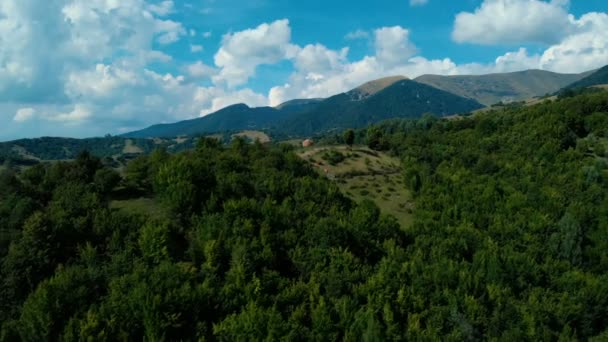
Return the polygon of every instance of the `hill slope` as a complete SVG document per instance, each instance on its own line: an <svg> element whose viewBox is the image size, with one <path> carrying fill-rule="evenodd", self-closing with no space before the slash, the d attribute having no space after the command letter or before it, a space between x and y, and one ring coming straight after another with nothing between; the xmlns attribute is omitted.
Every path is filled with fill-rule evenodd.
<svg viewBox="0 0 608 342"><path fill-rule="evenodd" d="M273 129L278 133L287 133L295 135L304 135L320 133L336 128L360 127L392 117L401 117L416 118L427 112L444 115L466 112L482 107L480 103L423 84L412 81L400 76L396 76L369 82L348 92L325 99L293 100L273 108L269 107L251 108L243 104L234 105L204 117L170 124L155 125L142 130L124 134L125 137L139 138L154 137L170 137L227 131Z"/></svg>
<svg viewBox="0 0 608 342"><path fill-rule="evenodd" d="M519 72L482 75L455 76L424 75L414 79L418 82L422 83L465 97L474 99L483 104L488 106L501 101L505 102L526 100L538 96L554 93L567 85L582 79L590 74L589 72L580 74L562 74L539 70L528 70Z"/></svg>
<svg viewBox="0 0 608 342"><path fill-rule="evenodd" d="M251 129L259 129L268 128L271 124L284 117L285 111L270 107L251 108L244 104L237 104L200 118L169 124L163 124L155 125L145 129L125 134L126 137L136 137L140 138L153 137L174 137L184 135L192 135L204 133L211 133L225 131L231 131Z"/></svg>
<svg viewBox="0 0 608 342"><path fill-rule="evenodd" d="M333 96L322 102L315 108L309 112L303 113L283 122L280 126L282 130L295 135L307 135L321 133L336 129L355 128L361 127L391 118L416 118L425 113L431 113L441 116L467 112L483 107L478 102L423 84L410 80L400 80L371 96L362 98L357 90Z"/></svg>
<svg viewBox="0 0 608 342"><path fill-rule="evenodd" d="M577 89L589 87L593 86L602 85L608 84L608 65L607 65L584 78L569 85L564 88L564 90L572 89Z"/></svg>

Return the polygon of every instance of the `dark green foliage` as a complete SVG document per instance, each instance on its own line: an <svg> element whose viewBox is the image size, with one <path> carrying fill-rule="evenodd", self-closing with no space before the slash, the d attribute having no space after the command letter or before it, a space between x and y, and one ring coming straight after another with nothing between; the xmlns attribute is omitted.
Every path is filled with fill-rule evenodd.
<svg viewBox="0 0 608 342"><path fill-rule="evenodd" d="M584 78L565 87L560 93L564 93L569 90L575 90L579 89L586 88L597 85L604 85L608 84L608 65L607 65Z"/></svg>
<svg viewBox="0 0 608 342"><path fill-rule="evenodd" d="M229 147L210 139L201 139L194 150L172 155L160 151L134 162L127 183L139 184L165 207L154 218L107 207L116 178L99 160L85 153L72 162L41 164L17 175L10 170L0 173L0 223L14 233L4 237L0 274L0 341L79 340L105 341L128 340L234 340L459 341L500 340L510 341L605 340L608 323L608 160L596 154L597 144L605 144L608 121L608 94L588 94L532 107L497 111L451 121L428 116L416 121L393 120L378 125L365 132L403 160L404 183L414 194L414 224L401 229L394 218L384 216L372 202L354 203L342 195L335 184L319 176L286 145L271 147L236 139ZM352 190L376 192L386 178L378 177L369 188ZM19 205L23 208L13 215L6 208Z"/></svg>
<svg viewBox="0 0 608 342"><path fill-rule="evenodd" d="M270 128L278 121L285 118L291 114L291 107L287 107L282 110L276 108L270 107L251 108L244 104L237 104L220 110L212 114L200 118L169 124L163 124L155 125L145 129L125 134L124 136L135 138L166 137L174 137L184 135L193 135L228 131L251 130L249 129L259 130Z"/></svg>
<svg viewBox="0 0 608 342"><path fill-rule="evenodd" d="M307 135L323 133L335 130L340 131L347 128L359 128L391 118L419 118L425 113L432 113L438 116L443 116L468 112L484 107L478 102L410 80L402 80L369 97L363 99L353 98L355 95L351 93L345 93L330 97L311 110L303 113L283 122L279 126L279 130L296 135Z"/></svg>
<svg viewBox="0 0 608 342"><path fill-rule="evenodd" d="M354 144L355 138L355 134L353 130L351 129L347 129L343 134L344 143L350 147Z"/></svg>
<svg viewBox="0 0 608 342"><path fill-rule="evenodd" d="M283 137L294 136L308 136L337 130L338 132L350 127L359 128L383 120L396 117L407 118L417 118L428 112L441 116L467 112L484 107L476 101L449 93L423 84L408 80L402 80L369 97L360 99L356 90L338 95L322 100L296 100L275 108L270 107L250 108L243 104L233 105L201 118L169 124L157 125L138 131L125 134L125 136L141 138L152 137L169 137L251 129L270 129L274 136Z"/></svg>
<svg viewBox="0 0 608 342"><path fill-rule="evenodd" d="M327 161L330 165L334 165L334 166L340 163L346 159L345 155L339 151L334 150L331 150L324 152L322 156L321 156L323 160Z"/></svg>
<svg viewBox="0 0 608 342"><path fill-rule="evenodd" d="M172 156L160 151L134 161L127 171L128 182L150 188L168 210L164 218L146 218L119 211L108 210L103 199L115 184L114 173L85 152L75 162L41 165L24 173L22 179L6 173L7 192L31 197L38 211L23 218L16 225L22 233L9 240L10 248L2 260L1 315L3 340L195 340L276 339L289 335L292 339L337 338L346 334L339 329L351 329L349 323L341 328L338 313L343 302L357 286L362 285L386 253L386 241L405 242L395 220L383 217L372 203L356 205L339 193L336 186L315 173L285 145L275 149L237 139L227 148L212 139L201 139L195 150ZM31 193L18 191L22 188L31 188ZM71 174L70 179L60 178L61 174Z"/></svg>

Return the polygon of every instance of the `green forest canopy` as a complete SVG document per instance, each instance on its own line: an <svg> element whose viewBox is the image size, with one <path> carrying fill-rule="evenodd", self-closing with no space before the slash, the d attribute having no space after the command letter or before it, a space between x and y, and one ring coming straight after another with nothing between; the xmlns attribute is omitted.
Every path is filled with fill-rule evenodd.
<svg viewBox="0 0 608 342"><path fill-rule="evenodd" d="M210 139L201 139L196 149L172 155L159 150L133 161L122 178L85 152L74 161L37 165L19 174L4 170L0 177L1 276L0 301L1 340L270 340L484 340L525 341L594 339L600 341L608 339L608 163L606 156L608 129L608 93L579 95L526 108L493 111L458 120L440 120L427 117L417 121L398 120L372 127L366 134L373 147L389 150L403 160L403 175L416 200L415 224L404 229L369 202L357 204L344 197L334 184L318 175L287 146L250 145L237 138L228 148ZM163 206L162 213L153 219L130 211L109 209L108 203L115 195L133 192L148 193Z"/></svg>

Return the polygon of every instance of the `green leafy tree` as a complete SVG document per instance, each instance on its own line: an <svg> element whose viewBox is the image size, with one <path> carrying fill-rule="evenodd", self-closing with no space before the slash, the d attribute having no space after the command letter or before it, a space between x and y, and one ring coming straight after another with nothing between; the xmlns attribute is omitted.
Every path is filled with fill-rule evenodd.
<svg viewBox="0 0 608 342"><path fill-rule="evenodd" d="M347 145L352 148L353 143L354 145L355 135L354 130L350 129L349 129L345 131L343 135L343 139L346 145Z"/></svg>

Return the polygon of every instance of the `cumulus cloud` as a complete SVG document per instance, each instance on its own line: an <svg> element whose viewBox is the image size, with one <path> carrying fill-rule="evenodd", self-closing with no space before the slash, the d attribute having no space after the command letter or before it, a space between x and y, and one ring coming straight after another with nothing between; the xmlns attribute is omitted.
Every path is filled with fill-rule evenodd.
<svg viewBox="0 0 608 342"><path fill-rule="evenodd" d="M273 64L285 59L290 49L291 29L288 20L284 19L273 22L269 24L265 23L255 28L233 33L225 34L222 40L222 45L214 57L216 66L221 68L220 73L214 77L214 83L225 83L232 87L244 84L254 75L257 67L264 64Z"/></svg>
<svg viewBox="0 0 608 342"><path fill-rule="evenodd" d="M370 36L369 32L366 31L361 29L358 29L354 31L348 33L345 37L346 40L351 40L368 39Z"/></svg>
<svg viewBox="0 0 608 342"><path fill-rule="evenodd" d="M409 31L399 26L395 26L393 27L385 27L375 31L375 39L376 55L379 62L388 67L392 67L407 60L414 55L417 51L416 47L409 41Z"/></svg>
<svg viewBox="0 0 608 342"><path fill-rule="evenodd" d="M159 16L165 16L172 13L174 10L174 2L172 1L162 1L161 3L157 4L151 4L147 6L147 9L152 13Z"/></svg>
<svg viewBox="0 0 608 342"><path fill-rule="evenodd" d="M18 110L17 111L13 119L16 122L23 122L28 121L33 118L35 114L35 110L32 108L22 108Z"/></svg>
<svg viewBox="0 0 608 342"><path fill-rule="evenodd" d="M0 112L16 114L0 117L0 138L30 135L65 135L88 136L135 130L154 123L172 122L208 114L231 104L245 103L251 106L276 105L294 98L326 97L349 90L370 80L388 76L401 75L413 78L426 73L449 75L515 71L533 68L562 72L581 72L603 66L608 59L608 15L604 13L588 13L578 18L567 13L568 1L512 0L487 0L473 13L459 15L456 19L454 35L463 41L489 44L499 40L504 31L514 30L513 49L489 63L457 64L449 58L426 59L411 40L412 31L400 26L382 27L372 31L352 32L351 39L369 39L373 51L359 59L350 60L348 47L333 49L319 43L297 45L291 41L291 28L288 20L279 20L241 31L225 34L211 66L199 61L179 62L163 51L164 45L173 43L193 33L180 23L166 19L175 9L171 0L151 5L143 0L61 0L41 2L37 0L2 0L0 4L0 101ZM287 62L293 65L292 75L264 95L246 88L260 66ZM512 26L503 17L519 15L521 3L531 5L530 16L542 9L564 26L549 34L542 27L533 34L535 24ZM544 51L530 52L522 42L537 41L547 45ZM169 73L159 72L158 64L174 62L176 71ZM501 17L490 24L489 13L498 13ZM473 15L471 25L461 22L467 15ZM191 51L199 50L198 45L192 45Z"/></svg>
<svg viewBox="0 0 608 342"><path fill-rule="evenodd" d="M55 121L64 122L70 124L78 124L87 119L91 117L92 114L90 110L86 105L80 104L76 104L71 112L63 113L59 113L54 115L48 116L48 120Z"/></svg>
<svg viewBox="0 0 608 342"><path fill-rule="evenodd" d="M207 65L201 61L198 61L192 64L191 64L186 67L186 71L189 76L194 79L199 79L208 78L216 74L217 74L217 70L212 67Z"/></svg>
<svg viewBox="0 0 608 342"><path fill-rule="evenodd" d="M516 44L533 43L552 44L557 43L566 36L571 33L574 28L573 17L568 13L567 8L569 1L557 0L548 2L539 0L485 0L473 13L467 12L461 12L456 17L452 36L455 41L482 44Z"/></svg>
<svg viewBox="0 0 608 342"><path fill-rule="evenodd" d="M608 63L608 14L604 13L589 13L584 15L579 19L574 22L575 26L575 33L565 38L561 42L550 47L543 53L540 59L540 67L544 69L565 72L579 72L601 67Z"/></svg>

